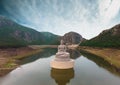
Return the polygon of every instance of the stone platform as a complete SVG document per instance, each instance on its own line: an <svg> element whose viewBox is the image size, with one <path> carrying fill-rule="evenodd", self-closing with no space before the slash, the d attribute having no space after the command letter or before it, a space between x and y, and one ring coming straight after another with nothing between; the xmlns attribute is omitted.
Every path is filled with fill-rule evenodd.
<svg viewBox="0 0 120 85"><path fill-rule="evenodd" d="M71 59L68 61L58 61L52 60L51 62L51 66L52 68L61 69L67 69L75 67L74 66L74 61L75 60Z"/></svg>

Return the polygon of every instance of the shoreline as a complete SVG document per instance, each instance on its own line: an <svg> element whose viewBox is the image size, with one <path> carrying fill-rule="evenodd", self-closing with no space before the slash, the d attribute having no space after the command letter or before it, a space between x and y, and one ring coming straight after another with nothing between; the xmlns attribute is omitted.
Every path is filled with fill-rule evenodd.
<svg viewBox="0 0 120 85"><path fill-rule="evenodd" d="M79 45L78 50L79 50L92 54L102 58L108 62L112 65L118 68L119 70L120 68L120 49L114 48L106 48L94 47L80 46Z"/></svg>
<svg viewBox="0 0 120 85"><path fill-rule="evenodd" d="M42 48L32 49L34 48L26 47L22 47L18 48L12 48L0 49L0 76L3 76L13 70L19 66L20 66L19 62L21 62L21 60L25 58L33 55L43 51Z"/></svg>
<svg viewBox="0 0 120 85"><path fill-rule="evenodd" d="M57 48L57 45L34 45L26 47L14 48L0 49L0 76L4 76L5 75L19 66L20 66L20 63L22 60L23 59L30 56L38 53L43 51L44 48ZM84 52L92 54L104 59L105 60L112 65L119 69L120 69L120 49L112 48L106 48L94 47L80 46L74 45L76 46L69 46L70 49L78 49L80 51L84 51Z"/></svg>
<svg viewBox="0 0 120 85"><path fill-rule="evenodd" d="M0 49L0 76L3 76L7 74L13 70L20 66L20 62L23 61L21 60L25 58L44 51L42 50L45 48L57 48L57 45L31 45L26 47L12 48L6 48Z"/></svg>

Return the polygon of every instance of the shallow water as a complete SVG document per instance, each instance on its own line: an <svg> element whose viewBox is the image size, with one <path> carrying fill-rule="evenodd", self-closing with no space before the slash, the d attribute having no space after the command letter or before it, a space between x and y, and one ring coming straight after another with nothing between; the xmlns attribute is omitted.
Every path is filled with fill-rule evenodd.
<svg viewBox="0 0 120 85"><path fill-rule="evenodd" d="M54 49L46 49L43 53L34 55L34 56L24 59L22 63L24 64L22 65L5 76L0 78L0 85L120 85L120 72L116 70L116 68L112 66L108 63L102 59L95 56L83 53L79 53L79 51L73 52L75 51L71 51L71 57L75 59L75 64L74 68L65 70L60 70L54 69L50 67L50 62L55 56L56 50Z"/></svg>

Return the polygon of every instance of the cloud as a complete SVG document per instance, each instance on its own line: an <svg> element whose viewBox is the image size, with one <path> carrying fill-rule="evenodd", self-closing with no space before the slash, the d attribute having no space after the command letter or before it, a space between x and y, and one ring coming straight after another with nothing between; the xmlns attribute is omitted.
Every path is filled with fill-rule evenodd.
<svg viewBox="0 0 120 85"><path fill-rule="evenodd" d="M116 18L116 16L118 13L120 9L120 0L100 0L99 9L100 10L99 13L100 11L101 22L105 23L109 23L115 16Z"/></svg>
<svg viewBox="0 0 120 85"><path fill-rule="evenodd" d="M75 31L79 33L84 37L86 38L90 38L95 36L100 33L103 29L107 28L110 23L112 23L113 19L115 19L116 15L118 15L118 13L120 9L120 0L11 0L11 3L7 3L9 2L9 0L5 0L4 3L4 7L7 12L8 16L17 22L26 26L32 27L33 28L39 31L47 31L62 35L67 32L71 31ZM117 21L119 21L118 19Z"/></svg>

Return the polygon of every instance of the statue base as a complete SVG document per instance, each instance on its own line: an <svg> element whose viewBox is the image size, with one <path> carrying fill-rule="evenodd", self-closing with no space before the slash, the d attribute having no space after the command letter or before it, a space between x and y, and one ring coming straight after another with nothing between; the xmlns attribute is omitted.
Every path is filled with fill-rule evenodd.
<svg viewBox="0 0 120 85"><path fill-rule="evenodd" d="M68 61L58 61L52 60L51 62L51 66L52 68L61 69L67 69L75 67L74 66L74 61L75 60L71 59Z"/></svg>

